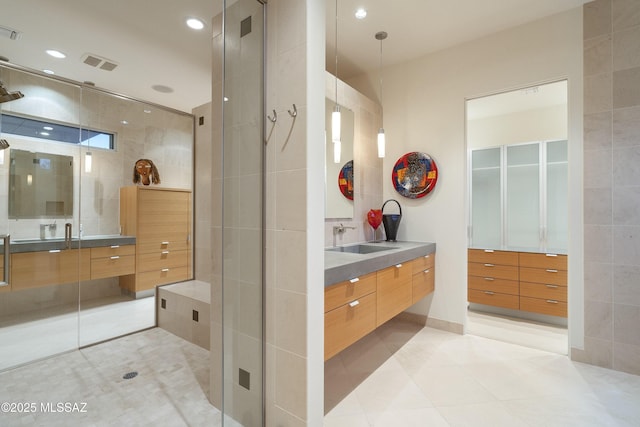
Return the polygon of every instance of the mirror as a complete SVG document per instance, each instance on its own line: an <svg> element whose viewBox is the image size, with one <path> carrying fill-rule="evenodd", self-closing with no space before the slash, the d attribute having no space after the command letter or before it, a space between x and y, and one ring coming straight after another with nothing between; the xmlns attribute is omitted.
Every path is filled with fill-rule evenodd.
<svg viewBox="0 0 640 427"><path fill-rule="evenodd" d="M331 139L331 117L335 104L331 99L325 99L325 123L326 129L325 148L325 218L351 219L354 214L353 191L353 174L354 120L354 112L343 106L340 106L341 114L341 150L339 162L334 161L334 145ZM351 199L349 199L349 192L351 192Z"/></svg>
<svg viewBox="0 0 640 427"><path fill-rule="evenodd" d="M9 195L9 218L14 219L48 217L71 217L73 213L73 157L54 154L11 149L10 154Z"/></svg>

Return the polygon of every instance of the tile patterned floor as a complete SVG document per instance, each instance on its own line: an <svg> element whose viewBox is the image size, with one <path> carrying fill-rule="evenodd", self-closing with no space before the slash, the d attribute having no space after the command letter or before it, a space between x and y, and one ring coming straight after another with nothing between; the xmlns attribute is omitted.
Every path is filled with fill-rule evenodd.
<svg viewBox="0 0 640 427"><path fill-rule="evenodd" d="M397 320L393 320L325 363L325 427L387 426L391 427L432 426L536 426L640 426L640 377L570 361L566 356L471 335L457 335Z"/></svg>
<svg viewBox="0 0 640 427"><path fill-rule="evenodd" d="M36 403L37 413L0 413L0 426L171 426L220 426L220 412L208 403L207 397L209 386L209 352L161 329L155 328L94 346L71 352L8 371L0 374L0 402ZM58 402L86 403L86 412L59 413L42 411L41 404L52 403L55 408ZM136 370L139 376L128 380L123 379L123 375Z"/></svg>

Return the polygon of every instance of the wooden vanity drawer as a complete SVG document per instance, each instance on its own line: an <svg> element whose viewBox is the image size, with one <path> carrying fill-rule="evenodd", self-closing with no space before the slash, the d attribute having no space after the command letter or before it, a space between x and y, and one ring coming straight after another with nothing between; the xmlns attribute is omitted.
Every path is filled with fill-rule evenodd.
<svg viewBox="0 0 640 427"><path fill-rule="evenodd" d="M567 256L565 255L552 254L536 253L529 253L521 252L519 262L520 267L540 268L545 269L567 270Z"/></svg>
<svg viewBox="0 0 640 427"><path fill-rule="evenodd" d="M191 247L187 238L187 234L182 232L178 233L168 233L158 233L152 236L147 236L143 239L139 238L138 249L139 253L150 253L167 250L173 251L182 250L187 250Z"/></svg>
<svg viewBox="0 0 640 427"><path fill-rule="evenodd" d="M91 279L95 279L125 275L131 274L135 273L135 255L114 255L110 257L95 258L91 260Z"/></svg>
<svg viewBox="0 0 640 427"><path fill-rule="evenodd" d="M497 251L486 249L468 249L468 262L475 263L503 265L518 266L518 252L502 251Z"/></svg>
<svg viewBox="0 0 640 427"><path fill-rule="evenodd" d="M435 252L427 255L417 258L411 261L412 265L413 273L414 274L420 273L427 269L433 268L435 265Z"/></svg>
<svg viewBox="0 0 640 427"><path fill-rule="evenodd" d="M520 285L520 292L521 296L567 302L567 287L558 285L537 283L521 282Z"/></svg>
<svg viewBox="0 0 640 427"><path fill-rule="evenodd" d="M567 304L566 302L548 299L543 299L520 296L520 309L526 311L562 317L567 317Z"/></svg>
<svg viewBox="0 0 640 427"><path fill-rule="evenodd" d="M183 250L179 251L167 250L153 253L143 253L138 256L138 263L139 261L138 271L142 272L146 271L159 270L166 268L171 268L187 266L189 258L188 255L188 251Z"/></svg>
<svg viewBox="0 0 640 427"><path fill-rule="evenodd" d="M395 265L384 269L377 272L377 290L376 294L377 300L377 326L381 325L404 310L412 304L412 267L410 262Z"/></svg>
<svg viewBox="0 0 640 427"><path fill-rule="evenodd" d="M116 256L135 255L135 245L112 245L114 246L98 247L91 248L91 257L92 259L109 257Z"/></svg>
<svg viewBox="0 0 640 427"><path fill-rule="evenodd" d="M376 328L376 297L375 293L371 293L348 304L343 305L326 313L324 318L325 338L325 360L330 358L359 339L363 337Z"/></svg>
<svg viewBox="0 0 640 427"><path fill-rule="evenodd" d="M155 288L156 286L180 281L189 279L189 271L188 267L180 267L178 268L167 268L160 270L143 272L137 275L136 291L151 289Z"/></svg>
<svg viewBox="0 0 640 427"><path fill-rule="evenodd" d="M469 263L468 268L468 276L475 276L498 279L496 278L511 280L518 280L518 267L516 266L492 264L493 263Z"/></svg>
<svg viewBox="0 0 640 427"><path fill-rule="evenodd" d="M519 307L519 295L511 295L488 291L483 291L472 289L468 289L468 300L469 302L500 307L517 310Z"/></svg>
<svg viewBox="0 0 640 427"><path fill-rule="evenodd" d="M421 299L435 290L435 281L434 266L431 267L413 274L412 283L412 304L414 304Z"/></svg>
<svg viewBox="0 0 640 427"><path fill-rule="evenodd" d="M67 250L44 251L17 253L11 254L11 282L13 291L30 288L69 283L90 279L90 249L69 249Z"/></svg>
<svg viewBox="0 0 640 427"><path fill-rule="evenodd" d="M566 286L567 284L567 271L565 270L548 269L534 268L520 267L520 280L524 282L529 282L547 284L552 284Z"/></svg>
<svg viewBox="0 0 640 427"><path fill-rule="evenodd" d="M326 287L325 290L325 313L338 307L376 291L376 273L374 272Z"/></svg>
<svg viewBox="0 0 640 427"><path fill-rule="evenodd" d="M515 295L519 295L519 282L516 280L498 279L473 276L468 276L468 285L469 289L484 291L490 291L500 293Z"/></svg>

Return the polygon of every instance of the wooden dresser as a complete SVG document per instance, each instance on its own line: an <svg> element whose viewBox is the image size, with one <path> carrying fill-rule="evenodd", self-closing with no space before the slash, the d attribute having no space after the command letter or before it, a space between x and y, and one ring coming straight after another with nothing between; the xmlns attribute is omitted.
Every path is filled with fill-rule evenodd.
<svg viewBox="0 0 640 427"><path fill-rule="evenodd" d="M120 194L120 217L122 234L136 236L135 274L120 277L120 287L135 293L152 289L159 285L192 279L191 204L191 190L137 186L121 187Z"/></svg>
<svg viewBox="0 0 640 427"><path fill-rule="evenodd" d="M562 317L567 317L567 255L476 249L468 249L468 302Z"/></svg>

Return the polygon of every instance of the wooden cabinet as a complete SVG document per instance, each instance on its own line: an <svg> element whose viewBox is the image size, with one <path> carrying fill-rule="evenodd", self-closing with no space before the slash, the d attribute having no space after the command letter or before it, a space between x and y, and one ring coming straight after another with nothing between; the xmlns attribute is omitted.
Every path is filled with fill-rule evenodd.
<svg viewBox="0 0 640 427"><path fill-rule="evenodd" d="M325 292L325 360L330 358L429 294L434 291L435 265L435 252L425 256L326 287Z"/></svg>
<svg viewBox="0 0 640 427"><path fill-rule="evenodd" d="M67 250L59 250L17 253L11 254L11 282L13 291L31 288L75 282L90 279L90 268L91 262L90 249L71 249Z"/></svg>
<svg viewBox="0 0 640 427"><path fill-rule="evenodd" d="M91 271L90 275L91 279L95 279L132 274L135 273L135 245L111 245L113 246L91 248Z"/></svg>
<svg viewBox="0 0 640 427"><path fill-rule="evenodd" d="M468 249L468 298L469 302L562 317L567 317L567 255L506 251L500 251L477 249Z"/></svg>
<svg viewBox="0 0 640 427"><path fill-rule="evenodd" d="M134 274L121 277L120 283L122 287L132 292L137 292L152 289L159 285L190 279L192 277L191 246L191 191L187 190L136 186L120 188L120 215L122 234L136 235L135 266Z"/></svg>
<svg viewBox="0 0 640 427"><path fill-rule="evenodd" d="M332 285L325 289L325 360L329 359L376 328L376 272Z"/></svg>

